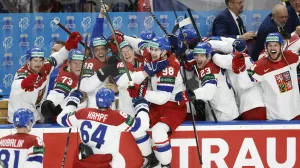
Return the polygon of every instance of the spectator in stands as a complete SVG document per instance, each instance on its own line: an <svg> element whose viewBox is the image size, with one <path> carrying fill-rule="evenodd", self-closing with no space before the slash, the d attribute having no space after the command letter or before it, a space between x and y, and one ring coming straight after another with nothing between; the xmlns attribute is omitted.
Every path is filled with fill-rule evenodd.
<svg viewBox="0 0 300 168"><path fill-rule="evenodd" d="M299 21L300 13L300 0L289 0L289 3L290 5L287 4L288 14L289 12L289 17L287 23L287 31L290 33L294 32L296 28L296 27L300 25L300 19Z"/></svg>
<svg viewBox="0 0 300 168"><path fill-rule="evenodd" d="M265 46L264 45L265 40L268 34L271 33L279 32L283 37L289 38L290 36L286 29L286 23L288 19L288 12L286 7L282 4L279 4L275 5L271 13L266 17L260 26L258 30L256 41L256 50L252 58L255 62L257 60L259 55L263 50Z"/></svg>
<svg viewBox="0 0 300 168"><path fill-rule="evenodd" d="M244 4L244 0L225 0L225 1L227 8L219 13L213 22L212 33L213 36L221 36L235 38L241 38L245 40L249 40L254 38L255 36L255 32L247 32L243 22L240 16L239 16L243 11Z"/></svg>

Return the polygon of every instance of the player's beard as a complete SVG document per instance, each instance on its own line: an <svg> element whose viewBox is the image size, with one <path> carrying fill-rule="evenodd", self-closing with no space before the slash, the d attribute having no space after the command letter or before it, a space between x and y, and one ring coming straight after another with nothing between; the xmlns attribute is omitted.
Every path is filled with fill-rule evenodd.
<svg viewBox="0 0 300 168"><path fill-rule="evenodd" d="M278 62L277 61L280 57L281 53L282 55L281 51L277 52L276 51L276 57L274 57L274 53L275 54L273 51L272 53L272 49L271 51L268 51L269 57L271 60L272 61Z"/></svg>

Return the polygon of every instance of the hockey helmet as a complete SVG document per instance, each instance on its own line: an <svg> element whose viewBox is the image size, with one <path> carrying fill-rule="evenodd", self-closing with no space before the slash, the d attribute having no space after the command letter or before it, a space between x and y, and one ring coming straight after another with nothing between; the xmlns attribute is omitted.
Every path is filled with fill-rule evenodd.
<svg viewBox="0 0 300 168"><path fill-rule="evenodd" d="M270 42L278 42L282 47L284 43L284 41L282 35L279 33L269 33L266 38L265 45L266 48L269 41Z"/></svg>
<svg viewBox="0 0 300 168"><path fill-rule="evenodd" d="M183 28L181 32L180 30L178 33L178 39L182 41L186 40L186 41L188 44L190 49L193 49L197 44L199 42L196 31L193 29L189 27L185 27L187 28Z"/></svg>
<svg viewBox="0 0 300 168"><path fill-rule="evenodd" d="M27 50L26 55L26 60L31 60L33 58L44 58L44 53L43 49L39 48L31 48Z"/></svg>
<svg viewBox="0 0 300 168"><path fill-rule="evenodd" d="M143 32L142 30L141 36L140 34L141 39L146 40L151 40L156 37L156 34L151 30L144 30Z"/></svg>
<svg viewBox="0 0 300 168"><path fill-rule="evenodd" d="M125 40L121 42L120 45L120 49L125 48L123 47L130 46L128 47L132 48L131 44L127 41Z"/></svg>
<svg viewBox="0 0 300 168"><path fill-rule="evenodd" d="M102 46L106 46L107 44L107 39L103 36L98 36L100 37L96 37L92 39L92 47Z"/></svg>
<svg viewBox="0 0 300 168"><path fill-rule="evenodd" d="M156 48L160 48L158 49L170 51L171 49L171 47L169 39L165 37L157 37L153 38L153 40L149 42L149 47Z"/></svg>
<svg viewBox="0 0 300 168"><path fill-rule="evenodd" d="M109 108L111 105L113 101L114 103L115 95L115 94L111 89L107 88L102 88L98 90L96 94L96 103L99 109L100 108Z"/></svg>
<svg viewBox="0 0 300 168"><path fill-rule="evenodd" d="M18 109L14 114L13 119L13 123L15 127L27 127L29 124L31 120L32 124L34 121L34 115L32 111L28 109L22 108Z"/></svg>
<svg viewBox="0 0 300 168"><path fill-rule="evenodd" d="M69 52L68 57L68 61L74 60L78 60L83 61L84 60L84 56L82 52L83 51L81 51L77 49L73 49Z"/></svg>
<svg viewBox="0 0 300 168"><path fill-rule="evenodd" d="M212 49L212 47L210 43L205 42L201 42L197 44L193 51L194 56L198 54L205 54L206 56L210 56Z"/></svg>

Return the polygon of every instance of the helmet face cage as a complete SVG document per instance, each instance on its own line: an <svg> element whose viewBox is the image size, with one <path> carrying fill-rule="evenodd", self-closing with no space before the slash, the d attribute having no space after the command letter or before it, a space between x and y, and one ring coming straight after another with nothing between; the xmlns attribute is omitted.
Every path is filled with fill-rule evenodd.
<svg viewBox="0 0 300 168"><path fill-rule="evenodd" d="M34 117L33 112L28 109L21 108L19 109L14 113L13 122L14 126L17 127L22 128L26 127L30 124L30 120L33 124L34 120Z"/></svg>
<svg viewBox="0 0 300 168"><path fill-rule="evenodd" d="M96 94L96 103L99 109L100 108L109 108L114 101L115 97L115 93L110 89L108 88L101 88Z"/></svg>

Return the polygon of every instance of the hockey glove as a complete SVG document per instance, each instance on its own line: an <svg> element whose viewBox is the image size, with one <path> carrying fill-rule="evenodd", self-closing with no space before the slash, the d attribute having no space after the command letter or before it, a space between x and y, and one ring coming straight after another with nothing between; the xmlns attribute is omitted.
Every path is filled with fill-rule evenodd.
<svg viewBox="0 0 300 168"><path fill-rule="evenodd" d="M149 113L149 102L142 97L138 97L134 99L132 99L134 109L135 109L136 114L137 114L142 111L145 112Z"/></svg>
<svg viewBox="0 0 300 168"><path fill-rule="evenodd" d="M38 76L38 74L32 74L26 77L26 78L22 80L21 85L22 89L26 90L25 91L25 92L29 91L30 92L34 90L34 86L37 80Z"/></svg>
<svg viewBox="0 0 300 168"><path fill-rule="evenodd" d="M41 107L41 111L42 115L46 118L54 116L53 113L55 110L55 106L52 101L48 100L47 100L43 102Z"/></svg>
<svg viewBox="0 0 300 168"><path fill-rule="evenodd" d="M155 75L157 73L161 71L166 68L169 64L170 63L166 60L158 60L160 61L155 61L148 63L147 62L144 66L144 71L151 77Z"/></svg>
<svg viewBox="0 0 300 168"><path fill-rule="evenodd" d="M79 146L79 152L80 150L79 155L79 160L87 159L88 157L94 154L92 148L82 143L80 143Z"/></svg>
<svg viewBox="0 0 300 168"><path fill-rule="evenodd" d="M178 105L182 105L189 101L192 101L192 104L196 99L195 93L191 90L187 89L189 90L181 91L183 92L178 92L175 96L175 101L176 101L180 104Z"/></svg>
<svg viewBox="0 0 300 168"><path fill-rule="evenodd" d="M118 49L116 43L114 39L114 37L112 34L109 38L109 47L110 47L113 54L114 54L118 53ZM121 31L117 30L116 29L115 33L118 44L120 44L123 40L124 42L124 35Z"/></svg>
<svg viewBox="0 0 300 168"><path fill-rule="evenodd" d="M146 92L146 91L144 88L143 91L140 91L140 85L136 84L133 85L135 86L129 86L129 88L127 88L128 94L129 92L130 97L135 98L139 96L144 97Z"/></svg>
<svg viewBox="0 0 300 168"><path fill-rule="evenodd" d="M233 43L232 45L234 50L234 52L245 52L247 48L247 47L244 40L242 39L236 39Z"/></svg>
<svg viewBox="0 0 300 168"><path fill-rule="evenodd" d="M239 74L240 72L244 72L246 68L244 55L241 53L236 53L238 52L234 53L235 56L233 57L232 62L232 70L235 74Z"/></svg>
<svg viewBox="0 0 300 168"><path fill-rule="evenodd" d="M82 40L82 36L77 32L72 32L69 36L65 44L65 48L69 51L72 49L78 48L77 47L77 46L79 42L80 41Z"/></svg>
<svg viewBox="0 0 300 168"><path fill-rule="evenodd" d="M197 64L196 63L193 53L192 52L186 56L186 62L185 66L186 70L191 71L193 70L193 66Z"/></svg>
<svg viewBox="0 0 300 168"><path fill-rule="evenodd" d="M77 108L81 101L82 101L83 97L83 93L80 91L76 90L72 92L71 92L68 98L67 106L69 105L73 105Z"/></svg>

